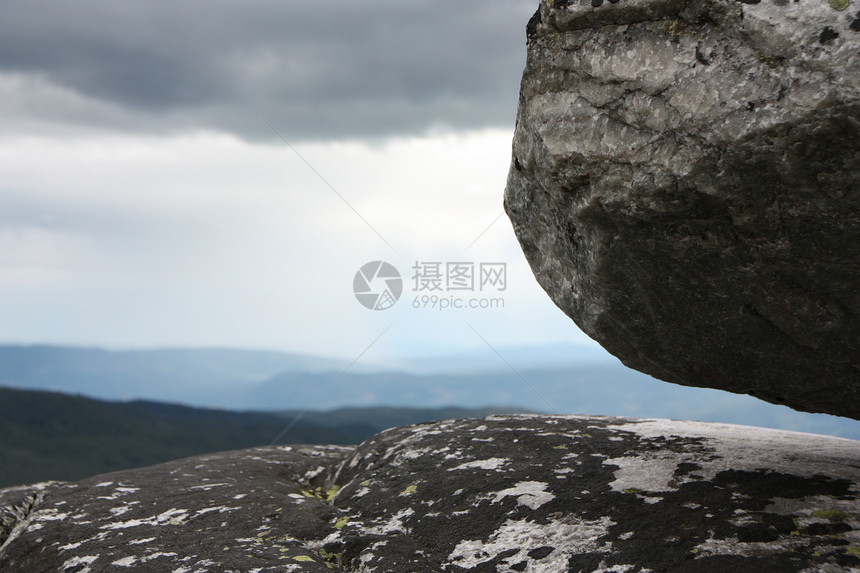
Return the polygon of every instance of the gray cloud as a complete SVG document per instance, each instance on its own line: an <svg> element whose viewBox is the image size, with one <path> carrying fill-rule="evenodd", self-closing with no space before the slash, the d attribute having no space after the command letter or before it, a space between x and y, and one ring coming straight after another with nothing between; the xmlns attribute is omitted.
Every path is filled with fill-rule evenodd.
<svg viewBox="0 0 860 573"><path fill-rule="evenodd" d="M19 129L56 124L158 133L202 129L225 130L247 138L272 136L254 112L262 114L289 139L341 137L372 137L417 133L437 127L458 129L513 126L519 81L525 57L525 23L538 4L533 0L483 0L472 2L445 0L331 0L324 3L307 0L255 0L246 2L215 0L116 2L109 0L81 0L74 2L28 0L6 5L0 24L0 118Z"/></svg>

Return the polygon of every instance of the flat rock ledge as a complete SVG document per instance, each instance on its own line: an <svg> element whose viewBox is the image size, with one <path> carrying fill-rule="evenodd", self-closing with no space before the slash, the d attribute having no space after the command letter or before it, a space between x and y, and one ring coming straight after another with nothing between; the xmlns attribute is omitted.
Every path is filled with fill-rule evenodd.
<svg viewBox="0 0 860 573"><path fill-rule="evenodd" d="M150 467L106 474L75 483L50 483L0 490L0 570L32 573L126 571L189 573L321 571L399 572L470 571L495 572L813 572L860 571L860 441L728 425L630 418L522 415L425 423L385 431L355 448L331 446L274 446L194 457Z"/></svg>
<svg viewBox="0 0 860 573"><path fill-rule="evenodd" d="M800 410L860 418L860 79L860 4L855 0L544 0L528 27L527 63L522 81L505 206L535 277L554 302L588 334L630 367L670 382L746 393Z"/></svg>

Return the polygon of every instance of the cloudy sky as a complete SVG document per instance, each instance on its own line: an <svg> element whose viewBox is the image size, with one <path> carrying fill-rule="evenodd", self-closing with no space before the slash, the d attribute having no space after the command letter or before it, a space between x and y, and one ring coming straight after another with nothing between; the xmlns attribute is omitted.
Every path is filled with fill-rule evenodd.
<svg viewBox="0 0 860 573"><path fill-rule="evenodd" d="M276 349L354 358L370 346L367 357L376 360L406 355L458 352L486 345L591 344L536 285L501 209L520 79L525 59L525 27L537 0L424 1L394 0L331 1L289 0L146 2L12 0L4 3L0 31L0 342L94 345L120 349L165 346L220 346ZM366 310L353 295L355 273L365 262L387 260L403 275L403 294L395 306L385 310ZM433 291L416 288L416 273L428 277L433 263L473 265L475 289L455 291ZM480 285L480 263L505 263L507 283ZM433 296L463 303L498 307L456 310L432 308Z"/></svg>

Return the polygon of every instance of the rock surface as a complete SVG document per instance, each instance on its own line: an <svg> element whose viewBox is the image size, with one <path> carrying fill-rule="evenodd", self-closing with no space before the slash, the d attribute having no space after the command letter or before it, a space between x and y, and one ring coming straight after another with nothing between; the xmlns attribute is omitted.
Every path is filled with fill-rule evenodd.
<svg viewBox="0 0 860 573"><path fill-rule="evenodd" d="M586 332L627 365L669 382L747 393L798 409L860 418L860 76L860 3L850 0L584 0L543 2L528 26L528 58L522 85L505 205L523 250L539 282L555 302Z"/></svg>
<svg viewBox="0 0 860 573"><path fill-rule="evenodd" d="M599 417L496 416L483 419L436 422L387 430L356 448L324 447L270 447L196 457L142 469L107 474L76 483L54 483L0 491L0 571L85 573L106 571L213 572L361 571L366 572L637 572L676 571L813 572L860 571L860 443L850 440L726 425Z"/></svg>

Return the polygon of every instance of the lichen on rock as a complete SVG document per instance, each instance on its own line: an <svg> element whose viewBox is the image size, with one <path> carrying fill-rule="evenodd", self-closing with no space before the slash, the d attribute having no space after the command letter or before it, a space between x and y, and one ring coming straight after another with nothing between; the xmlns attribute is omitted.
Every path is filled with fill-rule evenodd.
<svg viewBox="0 0 860 573"><path fill-rule="evenodd" d="M577 571L582 572L710 571L789 572L860 569L860 443L850 440L718 424L602 417L525 415L435 422L387 430L355 448L316 446L269 447L190 458L153 467L112 473L75 483L52 483L41 487L41 500L13 541L0 550L0 569L8 571L170 571L179 573L237 571L261 573L338 570L371 573L488 571L509 572ZM21 498L22 489L0 491L0 507Z"/></svg>

